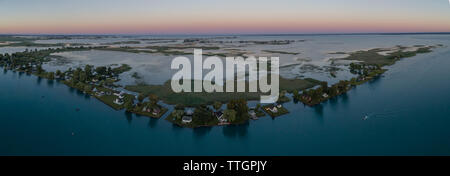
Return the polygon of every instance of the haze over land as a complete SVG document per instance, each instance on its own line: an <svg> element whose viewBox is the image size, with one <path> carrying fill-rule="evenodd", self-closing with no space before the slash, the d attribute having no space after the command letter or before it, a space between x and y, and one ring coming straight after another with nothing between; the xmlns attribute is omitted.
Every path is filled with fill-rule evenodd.
<svg viewBox="0 0 450 176"><path fill-rule="evenodd" d="M292 0L270 1L239 1L233 0L217 2L202 0L189 1L173 0L155 1L133 0L129 1L111 0L80 0L76 1L68 0L44 0L36 1L14 0L0 0L0 10L2 14L0 18L0 33L7 34L161 34L242 34L250 33L254 34L269 33L340 33L405 32L450 32L450 8L447 0L411 0L407 1L401 0L308 0L296 1Z"/></svg>

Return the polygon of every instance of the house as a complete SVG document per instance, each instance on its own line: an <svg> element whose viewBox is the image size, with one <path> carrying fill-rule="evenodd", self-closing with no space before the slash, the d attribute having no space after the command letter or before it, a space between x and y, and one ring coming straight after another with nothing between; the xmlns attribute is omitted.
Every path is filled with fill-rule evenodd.
<svg viewBox="0 0 450 176"><path fill-rule="evenodd" d="M192 121L192 117L190 116L183 116L182 118L182 122L185 123L191 123Z"/></svg>
<svg viewBox="0 0 450 176"><path fill-rule="evenodd" d="M278 108L282 108L282 104L277 104L276 107Z"/></svg>
<svg viewBox="0 0 450 176"><path fill-rule="evenodd" d="M123 99L124 98L124 94L126 94L122 91L119 93L114 93L112 94L116 96L120 99Z"/></svg>
<svg viewBox="0 0 450 176"><path fill-rule="evenodd" d="M321 95L325 98L328 98L329 97L327 93L323 93L323 95Z"/></svg>
<svg viewBox="0 0 450 176"><path fill-rule="evenodd" d="M156 115L160 114L161 110L158 108L154 108L152 114L156 116Z"/></svg>
<svg viewBox="0 0 450 176"><path fill-rule="evenodd" d="M227 122L227 119L223 118L224 114L223 112L219 111L218 112L214 112L214 116L221 122Z"/></svg>
<svg viewBox="0 0 450 176"><path fill-rule="evenodd" d="M114 103L118 105L122 105L124 103L123 99L116 99L115 98Z"/></svg>
<svg viewBox="0 0 450 176"><path fill-rule="evenodd" d="M270 107L266 108L266 110L272 112L273 113L277 113L278 112L278 108L274 106L275 107Z"/></svg>
<svg viewBox="0 0 450 176"><path fill-rule="evenodd" d="M306 101L309 102L313 99L309 96L304 95L304 96L301 97Z"/></svg>
<svg viewBox="0 0 450 176"><path fill-rule="evenodd" d="M250 117L253 119L257 119L257 116L255 111L254 110L250 110L249 113Z"/></svg>
<svg viewBox="0 0 450 176"><path fill-rule="evenodd" d="M106 94L102 91L100 92L96 92L96 96L101 97L99 96L104 96Z"/></svg>
<svg viewBox="0 0 450 176"><path fill-rule="evenodd" d="M223 116L223 112L219 111L218 112L214 112L214 114L216 117L216 118L220 120Z"/></svg>

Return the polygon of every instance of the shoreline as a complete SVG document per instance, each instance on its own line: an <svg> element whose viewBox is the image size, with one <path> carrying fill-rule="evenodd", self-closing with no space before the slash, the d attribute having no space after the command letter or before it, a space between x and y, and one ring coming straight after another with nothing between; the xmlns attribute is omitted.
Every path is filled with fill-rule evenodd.
<svg viewBox="0 0 450 176"><path fill-rule="evenodd" d="M380 77L388 69L382 69L381 67L392 65L396 63L400 59L414 56L417 54L432 52L432 49L442 45L438 45L434 46L423 46L414 51L404 51L393 53L395 54L390 53L383 57L386 59L392 59L375 65L373 59L380 59L378 58L370 58L373 60L367 60L367 58L360 58L363 64L362 66L354 66L360 64L350 65L357 68L352 71L358 71L356 80L343 80L337 84L328 87L328 85L323 85L316 89L302 89L300 94L298 89L290 90L289 93L293 93L294 101L299 101L308 106L314 106L346 93L346 92L359 85ZM40 72L32 69L31 72L27 66L26 70L22 67L12 67L1 60L1 66L6 70L18 71L21 72L34 75L40 78L44 78L50 80L58 80L63 82L66 86L74 88L84 93L94 97L103 103L116 110L126 109L127 112L158 119L168 113L168 109L155 104L151 105L151 109L158 109L158 113L154 114L147 112L139 112L140 104L133 103L130 108L129 101L134 102L136 98L134 95L128 94L123 94L125 102L120 102L116 104L112 104L111 99L106 99L96 95L97 91L92 91L92 89L103 89L115 94L119 94L117 90L106 88L103 86L89 81L86 83L71 84L68 80L59 78L61 77L56 78L54 72ZM243 119L235 122L228 122L224 121L220 122L213 120L209 124L193 125L188 125L168 120L176 110L174 110L165 118L172 123L182 127L195 128L206 126L233 125L238 125L246 122L251 119L248 116L248 109L241 115ZM36 53L44 52L44 56L37 62L42 64L47 61L45 59L45 54L49 55L52 53L64 52L62 50L90 50L96 48L88 47L80 47L76 48L51 49L40 51L36 51ZM358 51L351 53L347 58L339 58L339 60L358 60L358 55L373 54L373 52L378 52L383 49L374 49L366 51ZM265 116L278 117L290 112L286 109L287 112L279 115L270 113L272 112L265 109L270 105L263 105L263 109ZM252 99L245 99L245 106L247 106L246 101ZM214 111L206 110L209 112L214 113ZM77 86L79 84L83 85L81 87ZM22 54L27 52L18 52ZM163 97L162 101L166 103ZM221 120L221 118L217 118L216 120ZM308 94L307 90L311 93L312 94ZM150 103L148 102L139 102L142 103ZM115 85L113 81L111 85ZM282 109L282 104L283 102L280 103ZM330 91L336 91L333 93ZM110 98L114 98L112 95ZM121 72L116 75L123 73ZM368 66L371 68L366 68ZM222 109L216 111L221 111Z"/></svg>

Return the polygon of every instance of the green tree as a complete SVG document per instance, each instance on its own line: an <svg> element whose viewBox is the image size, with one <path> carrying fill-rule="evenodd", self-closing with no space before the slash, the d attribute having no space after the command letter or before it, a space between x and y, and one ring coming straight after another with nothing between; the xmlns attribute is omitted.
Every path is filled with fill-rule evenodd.
<svg viewBox="0 0 450 176"><path fill-rule="evenodd" d="M205 125L209 124L214 123L216 119L212 114L212 113L205 105L201 105L201 106L196 107L194 113L193 118L197 123L201 125Z"/></svg>
<svg viewBox="0 0 450 176"><path fill-rule="evenodd" d="M86 73L82 71L82 72L79 73L79 81L85 83L87 81L87 77Z"/></svg>
<svg viewBox="0 0 450 176"><path fill-rule="evenodd" d="M150 102L152 105L156 105L159 99L157 95L153 94L150 94L149 97Z"/></svg>
<svg viewBox="0 0 450 176"><path fill-rule="evenodd" d="M125 105L126 111L128 111L129 112L133 110L133 103L130 101L126 101L124 107Z"/></svg>
<svg viewBox="0 0 450 176"><path fill-rule="evenodd" d="M92 66L90 65L86 65L84 69L84 71L88 80L89 79L92 77Z"/></svg>
<svg viewBox="0 0 450 176"><path fill-rule="evenodd" d="M58 76L62 76L60 75L62 74L60 70L56 70L56 73L54 73Z"/></svg>
<svg viewBox="0 0 450 176"><path fill-rule="evenodd" d="M138 95L138 100L141 104L145 98L145 95L141 93Z"/></svg>
<svg viewBox="0 0 450 176"><path fill-rule="evenodd" d="M181 120L183 115L184 115L184 111L182 110L176 110L173 112L173 116L176 118L174 119Z"/></svg>
<svg viewBox="0 0 450 176"><path fill-rule="evenodd" d="M236 120L243 121L249 118L248 115L248 109L247 101L244 99L241 99L237 100L231 100L227 105L227 109L231 110L235 110L237 114L236 116L237 116Z"/></svg>
<svg viewBox="0 0 450 176"><path fill-rule="evenodd" d="M92 89L93 88L89 85L85 85L84 87L84 91L91 91Z"/></svg>
<svg viewBox="0 0 450 176"><path fill-rule="evenodd" d="M48 75L48 79L54 79L55 77L54 72L49 72Z"/></svg>
<svg viewBox="0 0 450 176"><path fill-rule="evenodd" d="M106 75L107 73L107 68L103 66L99 67L98 66L95 70L97 74L102 75Z"/></svg>
<svg viewBox="0 0 450 176"><path fill-rule="evenodd" d="M258 103L255 108L255 111L259 111L261 107L261 104Z"/></svg>
<svg viewBox="0 0 450 176"><path fill-rule="evenodd" d="M237 114L235 110L229 109L228 109L224 111L224 116L229 122L233 122L236 121L236 114Z"/></svg>
<svg viewBox="0 0 450 176"><path fill-rule="evenodd" d="M42 67L43 66L39 64L38 66L37 64L36 72L37 70L37 74L42 74L44 71Z"/></svg>

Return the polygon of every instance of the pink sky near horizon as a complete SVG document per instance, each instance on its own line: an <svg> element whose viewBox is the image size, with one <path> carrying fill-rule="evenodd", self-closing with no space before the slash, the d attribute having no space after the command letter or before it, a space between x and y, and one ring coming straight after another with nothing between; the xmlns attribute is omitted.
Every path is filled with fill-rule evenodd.
<svg viewBox="0 0 450 176"><path fill-rule="evenodd" d="M89 6L79 4L74 7L66 0L60 4L49 4L41 3L49 0L44 0L34 6L30 4L22 4L18 1L0 0L0 12L4 13L0 18L0 33L9 34L209 34L268 33L371 33L394 32L450 32L450 8L434 3L420 10L413 7L428 5L425 0L410 0L411 7L398 3L388 4L395 1L344 0L354 5L348 6L337 4L333 6L326 6L322 3L308 0L291 2L293 3L304 2L298 5L298 9L292 4L263 3L256 8L239 8L230 10L226 8L220 8L207 4L200 7L190 4L173 6L169 3L151 4L147 1L134 0L135 5L126 4L122 1L114 2L110 5L101 0L93 0ZM157 8L146 8L144 4L162 6ZM222 2L223 7L234 5ZM373 3L373 5L361 3L363 1Z"/></svg>

